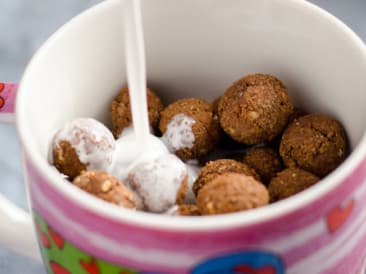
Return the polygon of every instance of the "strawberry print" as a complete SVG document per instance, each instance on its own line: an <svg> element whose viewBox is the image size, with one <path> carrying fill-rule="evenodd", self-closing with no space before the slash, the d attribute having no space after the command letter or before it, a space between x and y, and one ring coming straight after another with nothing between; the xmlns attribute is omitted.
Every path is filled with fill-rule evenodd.
<svg viewBox="0 0 366 274"><path fill-rule="evenodd" d="M53 274L71 274L71 272L70 272L63 267L57 263L53 261L51 261L50 264L50 266L53 272Z"/></svg>
<svg viewBox="0 0 366 274"><path fill-rule="evenodd" d="M48 232L51 238L59 249L62 249L64 245L64 239L50 227L48 227Z"/></svg>
<svg viewBox="0 0 366 274"><path fill-rule="evenodd" d="M100 274L100 272L97 264L95 259L93 257L89 263L83 260L80 260L80 263L81 265L85 270L88 274Z"/></svg>

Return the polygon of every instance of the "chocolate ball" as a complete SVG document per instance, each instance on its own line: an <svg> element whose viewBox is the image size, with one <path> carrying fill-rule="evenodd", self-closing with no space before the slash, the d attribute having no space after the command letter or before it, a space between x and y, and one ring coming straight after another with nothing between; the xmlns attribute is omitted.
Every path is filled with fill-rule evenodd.
<svg viewBox="0 0 366 274"><path fill-rule="evenodd" d="M193 185L193 191L197 196L201 188L205 185L209 183L213 180L218 176L227 173L238 173L246 175L256 177L254 178L259 179L259 178L255 171L247 165L238 161L230 159L221 159L213 161L209 161L205 166L201 168L199 175Z"/></svg>
<svg viewBox="0 0 366 274"><path fill-rule="evenodd" d="M278 173L275 177L273 177L268 187L268 189L270 194L271 202L274 202L279 200L284 199L302 191L318 182L320 179L316 176L311 173L301 169L297 168L288 168Z"/></svg>
<svg viewBox="0 0 366 274"><path fill-rule="evenodd" d="M111 106L112 130L114 137L118 138L124 129L132 125L132 118L130 102L128 87L123 87L116 98L112 101ZM146 96L147 94L148 115L150 126L155 130L157 129L160 117L160 113L163 108L160 98L151 90L147 87Z"/></svg>
<svg viewBox="0 0 366 274"><path fill-rule="evenodd" d="M247 164L249 167L253 168L260 177L263 183L268 184L272 177L276 175L276 173L280 171L284 168L280 157L277 152L273 149L269 147L256 147L251 149L245 154L243 158L243 162Z"/></svg>
<svg viewBox="0 0 366 274"><path fill-rule="evenodd" d="M130 190L120 181L116 178L110 174L104 171L86 171L74 179L72 183L76 186L85 191L99 198L111 203L127 208L136 209L136 198L134 193Z"/></svg>
<svg viewBox="0 0 366 274"><path fill-rule="evenodd" d="M256 208L268 204L269 200L269 195L266 187L251 176L235 173L227 173L218 176L211 182L202 187L197 197L197 205L202 215L208 215L228 213Z"/></svg>
<svg viewBox="0 0 366 274"><path fill-rule="evenodd" d="M347 151L347 143L345 131L340 123L334 119L326 115L318 114L310 114L294 120L288 127L283 134L280 145L280 154L285 164L289 167L298 167L321 177L325 176L335 169L345 159Z"/></svg>
<svg viewBox="0 0 366 274"><path fill-rule="evenodd" d="M282 82L273 76L262 74L249 75L235 82L229 87L221 98L218 105L218 112L221 126L225 132L238 142L248 145L257 144L273 140L277 135L281 133L287 123L289 117L293 110L293 106L287 93L287 89Z"/></svg>

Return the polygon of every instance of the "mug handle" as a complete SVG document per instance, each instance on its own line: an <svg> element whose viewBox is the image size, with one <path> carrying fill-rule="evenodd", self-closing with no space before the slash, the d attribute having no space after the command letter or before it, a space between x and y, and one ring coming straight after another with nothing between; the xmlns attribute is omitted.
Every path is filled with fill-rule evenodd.
<svg viewBox="0 0 366 274"><path fill-rule="evenodd" d="M10 249L21 255L29 257L33 259L40 260L41 258L37 243L35 231L32 221L31 215L17 206L2 195L0 193L0 245ZM11 83L0 83L0 123L15 123L15 99L17 88L17 84Z"/></svg>

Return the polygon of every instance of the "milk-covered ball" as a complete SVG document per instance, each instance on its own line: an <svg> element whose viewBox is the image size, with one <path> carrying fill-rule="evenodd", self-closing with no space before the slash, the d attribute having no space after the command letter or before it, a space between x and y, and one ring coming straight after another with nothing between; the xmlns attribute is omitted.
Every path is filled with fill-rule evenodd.
<svg viewBox="0 0 366 274"><path fill-rule="evenodd" d="M174 205L183 203L183 201L187 193L188 177L187 169L185 165L179 158L172 154L168 153L169 154L164 154L152 160L142 161L135 165L129 172L127 181L131 189L136 192L140 199L141 206L137 206L144 210L157 213L165 212Z"/></svg>
<svg viewBox="0 0 366 274"><path fill-rule="evenodd" d="M183 160L199 159L205 156L211 151L213 150L219 141L222 133L220 127L218 117L214 112L211 104L201 99L195 98L185 98L176 101L167 106L161 113L161 118L159 123L159 127L163 135L163 139L166 144L172 153L174 153Z"/></svg>
<svg viewBox="0 0 366 274"><path fill-rule="evenodd" d="M69 177L71 180L80 175L82 171L89 170L108 170L112 163L113 157L113 153L115 149L115 141L112 134L103 124L96 120L91 118L79 118L74 120L73 120L57 131L52 141L52 163L59 171Z"/></svg>

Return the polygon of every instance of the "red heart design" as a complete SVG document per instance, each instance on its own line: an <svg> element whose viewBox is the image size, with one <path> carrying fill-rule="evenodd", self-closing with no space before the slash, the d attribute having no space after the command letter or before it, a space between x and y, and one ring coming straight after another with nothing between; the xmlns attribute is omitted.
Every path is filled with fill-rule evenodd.
<svg viewBox="0 0 366 274"><path fill-rule="evenodd" d="M80 260L80 264L88 274L100 274L99 268L97 264L95 259L93 257L89 263L83 260Z"/></svg>
<svg viewBox="0 0 366 274"><path fill-rule="evenodd" d="M0 96L0 109L5 105L5 101L3 97Z"/></svg>
<svg viewBox="0 0 366 274"><path fill-rule="evenodd" d="M71 272L70 272L63 267L57 263L53 261L51 261L50 264L50 266L54 274L71 274Z"/></svg>
<svg viewBox="0 0 366 274"><path fill-rule="evenodd" d="M254 268L250 266L246 265L239 265L234 268L234 273L237 274L276 274L276 270L271 266L265 266L258 268Z"/></svg>
<svg viewBox="0 0 366 274"><path fill-rule="evenodd" d="M49 239L46 233L43 232L39 224L37 222L36 224L36 229L39 236L41 240L43 247L47 248L47 249L51 247L51 244Z"/></svg>
<svg viewBox="0 0 366 274"><path fill-rule="evenodd" d="M355 203L353 199L346 205L342 206L338 206L329 211L329 212L326 217L327 224L329 232L333 233L337 230L345 223L352 211Z"/></svg>
<svg viewBox="0 0 366 274"><path fill-rule="evenodd" d="M48 227L48 231L50 236L55 243L58 248L61 249L63 248L64 244L64 239L50 227Z"/></svg>
<svg viewBox="0 0 366 274"><path fill-rule="evenodd" d="M5 86L5 84L4 83L0 83L0 92L2 92L4 90Z"/></svg>

